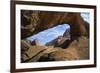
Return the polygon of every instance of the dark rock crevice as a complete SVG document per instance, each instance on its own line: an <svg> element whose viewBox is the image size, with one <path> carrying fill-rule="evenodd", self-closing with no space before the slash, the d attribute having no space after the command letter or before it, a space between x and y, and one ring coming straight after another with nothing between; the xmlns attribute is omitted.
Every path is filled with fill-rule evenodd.
<svg viewBox="0 0 100 73"><path fill-rule="evenodd" d="M85 21L83 19L80 15L80 13L63 12L55 12L43 11L37 12L39 11L31 11L23 10L21 13L21 40L24 40L23 42L21 41L21 54L22 62L35 62L40 61L38 62L47 61L55 61L72 60L76 60L89 59L89 44L88 46L89 40L89 24ZM65 23L66 25L66 23L70 25L70 35L71 35L69 40L67 39L65 38L67 37L62 36L61 40L59 43L59 38L56 38L56 39L52 41L47 44L45 45L47 46L41 46L41 45L36 43L36 41L35 41L32 43L27 42L25 39L30 36L35 34L41 31L45 30L49 28L51 28L60 24L62 24ZM52 45L49 44L53 44L53 48ZM27 56L25 55L26 53L27 55Z"/></svg>

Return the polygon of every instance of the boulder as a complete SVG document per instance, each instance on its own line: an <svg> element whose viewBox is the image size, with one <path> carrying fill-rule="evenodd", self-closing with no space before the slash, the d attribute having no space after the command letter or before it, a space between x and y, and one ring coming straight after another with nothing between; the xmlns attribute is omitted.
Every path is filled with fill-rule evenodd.
<svg viewBox="0 0 100 73"><path fill-rule="evenodd" d="M25 51L29 49L31 45L29 41L25 40L21 40L21 51Z"/></svg>
<svg viewBox="0 0 100 73"><path fill-rule="evenodd" d="M50 53L49 57L51 58L49 59L54 59L56 61L64 61L75 60L79 60L79 55L78 57L77 51L73 50L68 50L62 49L64 50L60 50ZM72 49L73 49L73 48L72 47Z"/></svg>
<svg viewBox="0 0 100 73"><path fill-rule="evenodd" d="M86 37L82 36L72 42L69 46L68 48L72 48L72 47L76 48L76 52L77 51L80 58L80 60L87 59L89 59L89 39ZM67 48L66 47L66 49L67 49Z"/></svg>
<svg viewBox="0 0 100 73"><path fill-rule="evenodd" d="M70 41L68 37L60 36L55 39L51 41L46 44L48 46L60 47L64 49L65 48L67 48L70 43Z"/></svg>
<svg viewBox="0 0 100 73"><path fill-rule="evenodd" d="M43 46L37 45L31 46L28 50L23 53L22 54L22 62L36 62L40 61L38 62L53 61L62 61L77 60L84 60L89 59L89 46L88 42L89 42L87 38L83 36L80 37L72 42L68 47L64 49L60 47L48 46ZM66 44L65 42L64 44Z"/></svg>
<svg viewBox="0 0 100 73"><path fill-rule="evenodd" d="M32 48L32 46L29 48L30 49L22 53L22 62L28 62L33 61L33 62L38 60L38 57L41 57L37 55L41 54L42 56L42 52L47 49L43 46L33 46ZM36 60L36 58L37 58L37 59Z"/></svg>

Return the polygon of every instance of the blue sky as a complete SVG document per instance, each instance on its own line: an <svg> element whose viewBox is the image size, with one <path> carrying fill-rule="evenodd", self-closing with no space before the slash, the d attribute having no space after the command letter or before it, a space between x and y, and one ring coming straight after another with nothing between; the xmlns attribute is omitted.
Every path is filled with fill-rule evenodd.
<svg viewBox="0 0 100 73"><path fill-rule="evenodd" d="M67 24L62 24L64 25L59 25L55 27L45 30L35 35L28 38L27 39L31 41L35 39L36 39L43 45L47 43L48 42L49 42L54 39L58 37L59 36L63 35L63 33L64 33L66 29L70 28L71 27Z"/></svg>
<svg viewBox="0 0 100 73"><path fill-rule="evenodd" d="M64 33L66 29L70 28L71 27L67 24L62 24L64 25L59 25L55 27L48 29L38 33L37 34L27 38L27 40L28 40L32 41L36 39L43 45L44 45L48 42L49 42L54 39L58 37L59 36L63 35L63 33ZM90 20L89 16L90 18L89 13L81 13L81 15L86 22L87 20L88 24Z"/></svg>
<svg viewBox="0 0 100 73"><path fill-rule="evenodd" d="M81 17L82 15L83 19L89 23L90 23L90 14L88 13L83 12L82 14L81 12Z"/></svg>

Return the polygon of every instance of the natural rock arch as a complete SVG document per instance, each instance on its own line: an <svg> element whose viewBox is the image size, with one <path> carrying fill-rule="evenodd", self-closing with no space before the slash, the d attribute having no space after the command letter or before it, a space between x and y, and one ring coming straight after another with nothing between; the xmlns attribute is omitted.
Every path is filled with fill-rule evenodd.
<svg viewBox="0 0 100 73"><path fill-rule="evenodd" d="M80 13L63 12L57 12L43 11L38 12L40 11L28 11L30 10L26 11L24 9L21 13L22 13L21 18L21 27L22 27L24 28L21 28L21 35L22 39L37 33L44 30L55 26L60 24L67 23L70 25L70 31L71 29L70 35L71 33L71 39L73 40L80 36L89 36L89 24L83 20L83 19L80 15ZM33 24L32 20L30 19L32 19L32 15L36 15L34 16L38 18L37 22L38 22L37 24ZM27 17L22 16L25 15L25 12L27 13L26 16L29 16ZM24 27L22 26L25 26L25 29Z"/></svg>
<svg viewBox="0 0 100 73"><path fill-rule="evenodd" d="M89 59L89 42L87 37L89 37L89 24L85 21L83 19L80 15L80 13L63 12L58 12L42 11L34 11L26 10L22 10L21 13L21 40L30 36L46 29L51 28L60 24L60 25L65 23L66 25L66 23L70 25L70 30L71 40L66 43L63 43L68 46L67 48L63 49L61 47L60 51L57 47L55 48L56 47L51 48L53 47L43 46L38 46L36 45L34 49L32 45L27 45L26 46L27 42L25 43L26 40L22 41L21 42L21 46L23 47L21 47L22 50L26 50L25 54L24 53L21 54L23 59L23 60L30 59L32 60L30 61L38 61L38 59L39 59L41 55L43 60L45 56L44 54L43 56L44 52L45 48L47 53L50 48L52 52L53 51L54 51L53 53L49 52L48 54L49 54L51 59L49 60L68 60L85 59ZM25 55L26 53L29 55L29 58ZM43 53L39 54L37 53L39 52L42 51ZM31 58L35 55L37 56L31 59ZM24 46L26 48L24 49L22 49ZM27 50L28 47L29 50ZM53 50L58 50L56 51ZM34 52L35 49L35 53ZM33 43L34 45L34 42ZM68 44L70 45L67 45ZM47 58L48 60L48 57Z"/></svg>

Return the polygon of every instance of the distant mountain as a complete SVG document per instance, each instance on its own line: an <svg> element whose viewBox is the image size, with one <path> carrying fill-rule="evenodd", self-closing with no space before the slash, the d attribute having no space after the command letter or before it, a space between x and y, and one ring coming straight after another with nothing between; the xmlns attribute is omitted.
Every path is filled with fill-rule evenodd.
<svg viewBox="0 0 100 73"><path fill-rule="evenodd" d="M70 39L70 28L66 29L66 30L63 35L63 37Z"/></svg>
<svg viewBox="0 0 100 73"><path fill-rule="evenodd" d="M47 43L46 42L46 46L51 46L64 48L67 46L70 40L70 28L69 28L64 32L63 36L59 36L55 39Z"/></svg>

